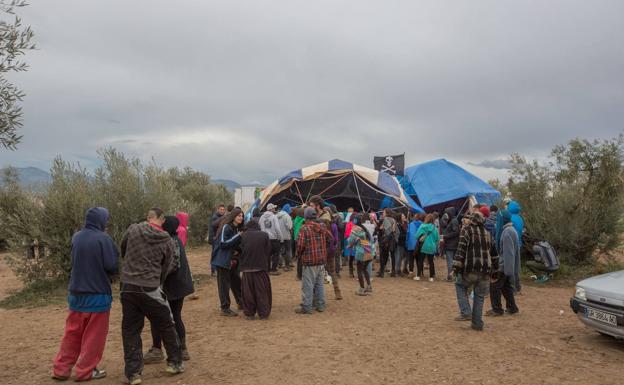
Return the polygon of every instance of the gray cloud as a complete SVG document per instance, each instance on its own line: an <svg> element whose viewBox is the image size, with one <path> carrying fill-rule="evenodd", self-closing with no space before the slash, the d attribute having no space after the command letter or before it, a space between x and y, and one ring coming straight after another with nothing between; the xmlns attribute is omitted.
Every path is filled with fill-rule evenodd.
<svg viewBox="0 0 624 385"><path fill-rule="evenodd" d="M495 160L484 160L478 163L468 162L469 165L478 167L496 169L501 170L505 170L510 169L511 165L510 161L508 160L502 159L499 159Z"/></svg>
<svg viewBox="0 0 624 385"><path fill-rule="evenodd" d="M623 1L556 0L545 2L486 1L463 3L441 1L347 2L286 0L269 2L237 1L124 1L92 2L59 0L54 2L37 2L24 9L21 16L35 29L40 50L27 56L32 70L11 78L28 92L24 105L24 142L17 152L0 151L0 164L47 167L57 153L69 159L94 158L96 148L110 145L146 160L153 158L164 165L193 166L220 178L267 181L293 169L336 157L371 166L373 155L406 152L408 165L441 156L465 164L506 157L511 151L542 158L555 145L576 137L612 137L622 130L624 95L624 40L620 17L624 12ZM479 176L490 177L492 169L472 168Z"/></svg>

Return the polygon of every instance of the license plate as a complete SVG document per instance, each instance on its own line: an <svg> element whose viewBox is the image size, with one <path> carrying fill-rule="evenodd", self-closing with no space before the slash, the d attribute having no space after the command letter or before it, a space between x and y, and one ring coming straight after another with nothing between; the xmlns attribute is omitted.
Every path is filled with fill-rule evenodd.
<svg viewBox="0 0 624 385"><path fill-rule="evenodd" d="M610 325L617 326L617 320L616 315L611 314L604 312L591 308L586 308L586 317L590 319L596 320Z"/></svg>

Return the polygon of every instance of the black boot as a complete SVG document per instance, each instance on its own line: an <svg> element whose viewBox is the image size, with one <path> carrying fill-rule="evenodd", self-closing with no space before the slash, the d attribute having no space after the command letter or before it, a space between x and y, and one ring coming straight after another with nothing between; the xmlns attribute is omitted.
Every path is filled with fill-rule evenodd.
<svg viewBox="0 0 624 385"><path fill-rule="evenodd" d="M183 361L189 361L190 359L190 355L189 355L185 340L186 339L181 339L180 344L181 352L181 356Z"/></svg>

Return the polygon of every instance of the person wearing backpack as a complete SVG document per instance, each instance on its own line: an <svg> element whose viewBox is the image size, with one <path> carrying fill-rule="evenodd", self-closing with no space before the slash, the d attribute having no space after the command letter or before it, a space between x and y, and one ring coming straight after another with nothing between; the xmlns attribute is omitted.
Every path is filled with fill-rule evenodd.
<svg viewBox="0 0 624 385"><path fill-rule="evenodd" d="M391 274L392 277L396 276L395 272L396 270L396 262L393 257L396 245L398 234L396 221L393 217L392 210L386 207L383 212L383 219L380 230L381 238L381 242L380 247L381 251L380 260L380 268L377 277L382 278L384 277L385 269L389 259L392 267Z"/></svg>
<svg viewBox="0 0 624 385"><path fill-rule="evenodd" d="M435 278L435 272L434 257L437 250L439 240L440 240L439 232L433 223L435 217L431 214L428 214L425 218L424 224L421 225L416 235L416 237L420 246L420 251L417 256L417 274L413 280L420 281L424 273L424 259L427 258L429 265L429 281L433 282Z"/></svg>
<svg viewBox="0 0 624 385"><path fill-rule="evenodd" d="M406 240L408 223L407 218L404 213L398 213L396 216L398 235L398 240L395 251L396 270L395 271L396 275L401 276L408 274L410 274L405 272L408 266L408 256L406 248Z"/></svg>
<svg viewBox="0 0 624 385"><path fill-rule="evenodd" d="M533 246L532 251L533 261L527 261L526 266L537 278L536 282L540 283L544 283L550 280L549 274L559 269L559 263L554 250L548 242L536 242Z"/></svg>

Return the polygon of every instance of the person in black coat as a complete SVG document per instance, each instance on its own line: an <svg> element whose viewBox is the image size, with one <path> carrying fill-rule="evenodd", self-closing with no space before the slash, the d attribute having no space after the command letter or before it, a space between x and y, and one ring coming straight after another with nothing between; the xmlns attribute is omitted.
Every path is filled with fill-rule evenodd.
<svg viewBox="0 0 624 385"><path fill-rule="evenodd" d="M168 301L175 325L176 330L179 338L183 360L189 360L190 358L186 344L186 330L182 318L182 310L185 297L195 292L194 289L193 281L188 261L182 241L177 237L177 229L179 225L179 220L174 216L166 216L165 221L162 227L171 237L176 247L179 251L179 267L167 276L162 286ZM151 331L153 342L152 347L144 357L144 362L147 364L161 362L164 358L162 351L162 338L153 327Z"/></svg>
<svg viewBox="0 0 624 385"><path fill-rule="evenodd" d="M243 310L247 319L251 320L255 319L256 312L261 319L265 320L269 317L272 305L272 293L270 280L268 272L271 259L271 244L268 234L260 230L260 226L257 220L252 219L247 225L246 231L241 236L240 270L243 274L242 279L242 288Z"/></svg>

